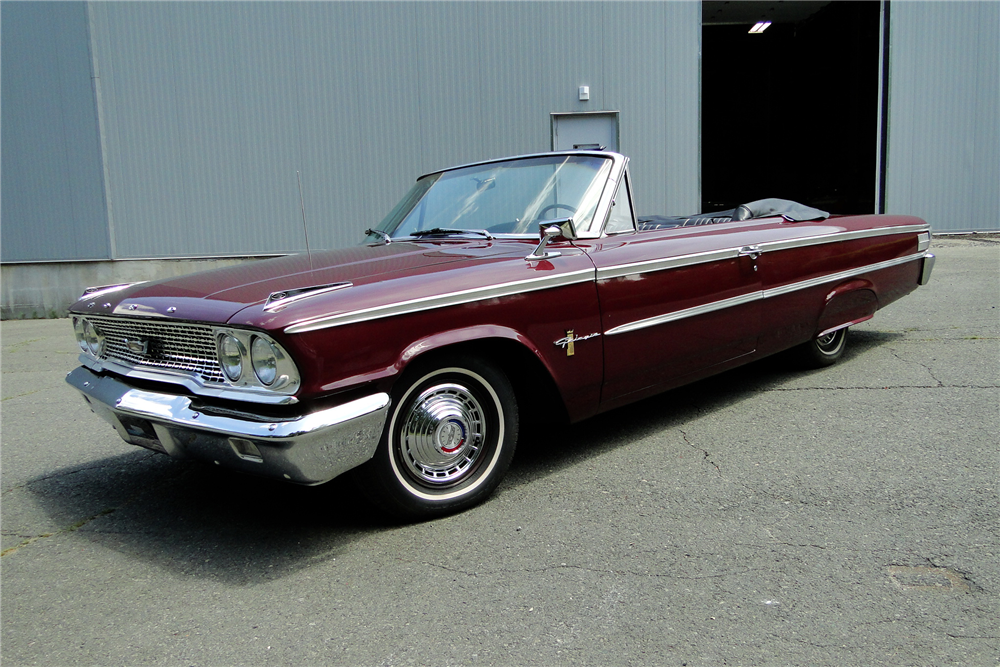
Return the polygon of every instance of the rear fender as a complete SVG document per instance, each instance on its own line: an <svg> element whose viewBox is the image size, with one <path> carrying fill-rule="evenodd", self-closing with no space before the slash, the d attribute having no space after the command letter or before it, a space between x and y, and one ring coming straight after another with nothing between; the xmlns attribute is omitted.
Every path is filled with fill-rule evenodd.
<svg viewBox="0 0 1000 667"><path fill-rule="evenodd" d="M874 286L870 281L862 279L855 279L840 284L826 295L825 303L817 325L816 337L828 334L840 329L871 319L878 308L878 299L874 290Z"/></svg>

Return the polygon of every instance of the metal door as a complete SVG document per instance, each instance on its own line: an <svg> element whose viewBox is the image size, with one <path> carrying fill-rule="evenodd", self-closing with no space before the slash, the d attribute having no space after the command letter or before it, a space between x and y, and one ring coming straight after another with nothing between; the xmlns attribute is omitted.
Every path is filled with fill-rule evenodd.
<svg viewBox="0 0 1000 667"><path fill-rule="evenodd" d="M551 113L552 150L556 151L582 149L619 151L619 112L560 113Z"/></svg>

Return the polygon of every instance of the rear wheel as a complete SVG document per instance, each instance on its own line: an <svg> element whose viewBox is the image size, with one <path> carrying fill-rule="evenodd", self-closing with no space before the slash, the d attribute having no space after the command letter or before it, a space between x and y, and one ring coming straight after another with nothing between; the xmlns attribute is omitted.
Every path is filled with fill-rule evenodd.
<svg viewBox="0 0 1000 667"><path fill-rule="evenodd" d="M795 348L794 352L799 362L807 368L820 368L834 364L842 355L845 348L848 329L846 327L816 338Z"/></svg>
<svg viewBox="0 0 1000 667"><path fill-rule="evenodd" d="M392 514L408 519L431 518L465 509L487 498L500 482L513 456L518 432L517 404L509 381L502 372L478 358L461 356L439 365L428 365L407 374L400 383L400 389L393 392L393 407L374 458L357 471L365 494L375 503Z"/></svg>

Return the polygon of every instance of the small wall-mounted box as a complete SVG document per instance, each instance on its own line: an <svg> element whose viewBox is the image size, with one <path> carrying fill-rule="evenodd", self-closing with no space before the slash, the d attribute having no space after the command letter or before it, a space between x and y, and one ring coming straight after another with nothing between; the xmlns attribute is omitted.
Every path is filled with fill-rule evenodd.
<svg viewBox="0 0 1000 667"><path fill-rule="evenodd" d="M589 86L579 86L579 101L588 101L590 98L590 91Z"/></svg>

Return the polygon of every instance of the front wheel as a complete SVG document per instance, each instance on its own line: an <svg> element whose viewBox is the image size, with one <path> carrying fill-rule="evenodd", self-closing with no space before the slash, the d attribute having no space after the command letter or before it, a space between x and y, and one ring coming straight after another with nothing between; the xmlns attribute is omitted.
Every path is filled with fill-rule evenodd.
<svg viewBox="0 0 1000 667"><path fill-rule="evenodd" d="M513 390L506 376L494 367L476 358L462 356L438 365L423 367L407 374L399 384L401 388L393 393L393 407L374 458L358 470L358 478L366 495L375 503L392 514L409 519L433 518L468 508L488 497L500 482L513 456L518 433L518 410Z"/></svg>
<svg viewBox="0 0 1000 667"><path fill-rule="evenodd" d="M800 364L807 368L820 368L834 364L842 355L845 348L848 329L846 327L816 338L795 348L795 352Z"/></svg>

